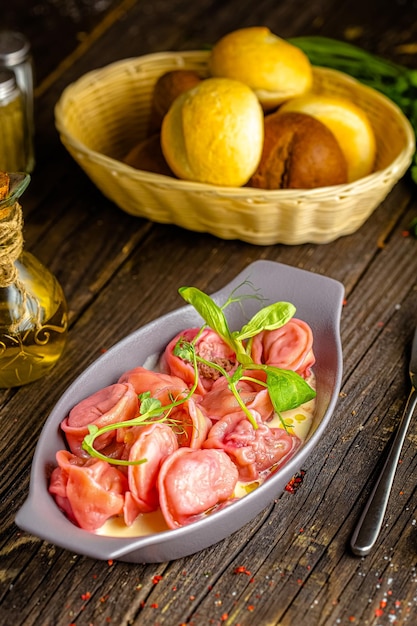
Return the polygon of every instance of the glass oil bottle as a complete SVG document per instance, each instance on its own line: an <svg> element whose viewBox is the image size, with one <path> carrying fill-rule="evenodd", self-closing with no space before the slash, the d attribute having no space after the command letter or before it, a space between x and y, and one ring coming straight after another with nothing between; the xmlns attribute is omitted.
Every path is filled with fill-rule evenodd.
<svg viewBox="0 0 417 626"><path fill-rule="evenodd" d="M18 200L30 182L30 176L25 173L7 174L0 171L0 388L9 388L23 385L34 381L49 373L62 354L66 343L68 322L66 301L61 287L53 274L32 254L23 250L22 219L22 209Z"/></svg>

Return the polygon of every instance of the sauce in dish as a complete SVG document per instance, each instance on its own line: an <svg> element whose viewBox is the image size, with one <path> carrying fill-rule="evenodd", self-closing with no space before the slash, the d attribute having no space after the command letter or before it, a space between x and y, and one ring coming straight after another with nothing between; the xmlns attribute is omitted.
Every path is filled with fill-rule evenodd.
<svg viewBox="0 0 417 626"><path fill-rule="evenodd" d="M295 308L289 303L279 302L262 309L238 331L229 331L223 307L219 307L205 294L193 288L182 288L181 295L196 308L206 322L202 327L185 329L173 337L153 367L139 366L124 372L115 383L97 391L74 406L60 424L68 447L56 453L57 465L51 474L49 488L57 505L72 522L85 530L108 536L142 536L180 527L210 515L250 493L282 467L302 446L311 427L315 404L313 335L308 323L294 317Z"/></svg>

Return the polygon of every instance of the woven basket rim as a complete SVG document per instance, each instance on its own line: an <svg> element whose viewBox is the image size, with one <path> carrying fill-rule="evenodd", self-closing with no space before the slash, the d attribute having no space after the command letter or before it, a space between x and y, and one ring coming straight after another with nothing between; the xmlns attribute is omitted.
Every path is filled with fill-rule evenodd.
<svg viewBox="0 0 417 626"><path fill-rule="evenodd" d="M185 51L167 51L126 58L92 70L83 75L64 89L54 108L55 124L64 145L70 145L79 154L81 159L86 158L107 168L115 175L137 181L171 186L180 191L189 191L202 192L208 195L218 195L256 200L275 201L298 198L301 202L306 199L319 201L324 198L352 196L363 191L394 175L396 171L402 170L409 164L416 149L416 138L411 123L396 104L383 94L361 83L356 79L340 71L325 67L313 66L313 72L341 78L346 84L350 83L355 86L359 86L364 93L368 92L373 99L380 100L392 113L403 129L406 141L401 151L389 165L366 176L349 183L311 189L280 189L274 190L253 188L244 186L240 187L222 186L186 180L137 169L111 157L91 149L68 132L63 121L64 109L74 90L84 87L99 77L104 77L128 65L162 61L169 58L178 59L200 58L203 62L211 52L207 50L189 50Z"/></svg>

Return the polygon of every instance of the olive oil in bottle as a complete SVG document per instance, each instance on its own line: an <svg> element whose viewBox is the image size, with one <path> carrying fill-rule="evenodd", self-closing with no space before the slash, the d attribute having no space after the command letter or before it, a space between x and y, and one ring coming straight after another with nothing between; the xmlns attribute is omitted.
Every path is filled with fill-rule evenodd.
<svg viewBox="0 0 417 626"><path fill-rule="evenodd" d="M67 333L67 310L65 298L61 287L52 273L33 255L23 250L22 223L22 212L18 199L28 185L30 178L28 174L10 174L10 190L0 202L0 389L18 386L35 381L49 372L61 356L66 343Z"/></svg>

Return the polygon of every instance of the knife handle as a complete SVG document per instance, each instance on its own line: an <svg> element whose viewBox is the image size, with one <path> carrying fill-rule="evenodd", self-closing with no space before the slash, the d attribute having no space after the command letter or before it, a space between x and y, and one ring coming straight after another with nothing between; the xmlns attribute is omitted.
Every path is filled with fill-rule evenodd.
<svg viewBox="0 0 417 626"><path fill-rule="evenodd" d="M351 539L351 548L354 554L358 556L366 556L372 549L377 539L382 526L395 474L408 427L417 402L417 392L415 388L412 388L394 439L381 472L366 504Z"/></svg>

